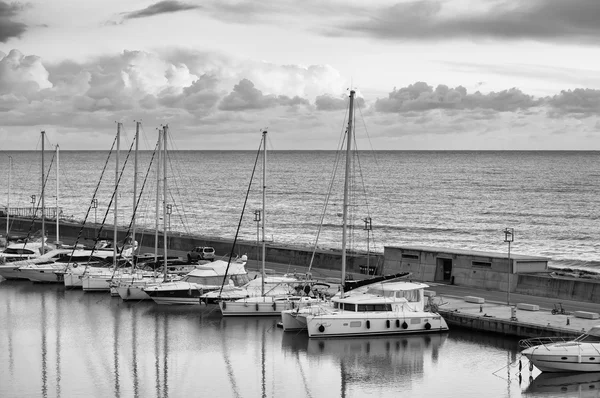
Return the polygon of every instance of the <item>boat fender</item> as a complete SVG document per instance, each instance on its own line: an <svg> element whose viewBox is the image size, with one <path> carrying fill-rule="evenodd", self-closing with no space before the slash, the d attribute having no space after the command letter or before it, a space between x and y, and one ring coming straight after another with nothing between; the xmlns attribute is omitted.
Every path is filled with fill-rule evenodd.
<svg viewBox="0 0 600 398"><path fill-rule="evenodd" d="M426 330L430 330L431 328L431 324L428 322L425 323L425 328Z"/></svg>
<svg viewBox="0 0 600 398"><path fill-rule="evenodd" d="M389 328L390 328L390 320L386 320L386 327Z"/></svg>
<svg viewBox="0 0 600 398"><path fill-rule="evenodd" d="M397 318L396 323L396 327L400 327L400 322Z"/></svg>
<svg viewBox="0 0 600 398"><path fill-rule="evenodd" d="M130 295L130 289L128 286L127 291L127 297L131 296Z"/></svg>
<svg viewBox="0 0 600 398"><path fill-rule="evenodd" d="M318 331L322 333L323 332L325 331L325 326L321 324L318 328Z"/></svg>
<svg viewBox="0 0 600 398"><path fill-rule="evenodd" d="M223 301L222 304L222 308L225 309L226 309L227 305L225 301Z"/></svg>
<svg viewBox="0 0 600 398"><path fill-rule="evenodd" d="M405 329L409 328L408 327L408 325L405 320L402 324L402 328Z"/></svg>
<svg viewBox="0 0 600 398"><path fill-rule="evenodd" d="M529 370L532 371L533 371L533 364L531 361L529 364Z"/></svg>
<svg viewBox="0 0 600 398"><path fill-rule="evenodd" d="M273 309L275 312L277 308L277 304L275 301L273 304Z"/></svg>
<svg viewBox="0 0 600 398"><path fill-rule="evenodd" d="M256 303L256 311L259 311L259 305L260 304Z"/></svg>
<svg viewBox="0 0 600 398"><path fill-rule="evenodd" d="M368 320L367 319L366 324L367 329L370 329L370 320Z"/></svg>
<svg viewBox="0 0 600 398"><path fill-rule="evenodd" d="M291 304L293 310L295 307L295 302L293 302Z"/></svg>
<svg viewBox="0 0 600 398"><path fill-rule="evenodd" d="M522 363L520 359L519 362L519 366L518 364L519 373L522 369Z"/></svg>
<svg viewBox="0 0 600 398"><path fill-rule="evenodd" d="M191 288L189 288L188 291L188 295L191 296L192 295Z"/></svg>

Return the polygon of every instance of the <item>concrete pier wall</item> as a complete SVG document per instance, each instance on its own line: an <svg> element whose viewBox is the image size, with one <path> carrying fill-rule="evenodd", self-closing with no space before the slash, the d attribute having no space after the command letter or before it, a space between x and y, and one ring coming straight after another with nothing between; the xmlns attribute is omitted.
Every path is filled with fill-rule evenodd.
<svg viewBox="0 0 600 398"><path fill-rule="evenodd" d="M547 275L518 275L518 282L515 292L518 293L568 300L589 302L600 303L600 281L585 279L577 280L579 279L554 278Z"/></svg>
<svg viewBox="0 0 600 398"><path fill-rule="evenodd" d="M218 257L232 252L233 240L186 235L178 233L174 233L168 237L168 250L186 252L197 246L213 246ZM266 261L299 266L309 266L312 255L312 249L308 248L296 247L267 243L266 248ZM70 244L80 235L80 243L87 244L93 243L100 229L100 225L91 225L81 226L83 224L60 222L60 240ZM365 273L367 265L378 274L382 272L383 254L371 253L367 258L366 254L358 254L348 253L347 258L347 273ZM313 262L313 267L330 270L341 270L341 252L333 250L317 250ZM41 220L34 220L22 218L10 218L11 230L16 234L24 234L41 230ZM257 255L262 255L262 250L257 251L256 241L237 241L233 255L247 254L249 259L257 259ZM136 230L136 236L140 247L153 248L155 244L155 234L153 230ZM46 220L45 227L48 234L48 241L53 242L56 238L56 225L54 220ZM108 239L112 241L114 232L112 226L105 226L99 234L101 239ZM118 239L121 243L128 232L123 228L118 228ZM0 217L0 231L6 231L6 217ZM162 254L163 240L163 235L159 233L158 240L159 253ZM292 266L290 272L294 271Z"/></svg>

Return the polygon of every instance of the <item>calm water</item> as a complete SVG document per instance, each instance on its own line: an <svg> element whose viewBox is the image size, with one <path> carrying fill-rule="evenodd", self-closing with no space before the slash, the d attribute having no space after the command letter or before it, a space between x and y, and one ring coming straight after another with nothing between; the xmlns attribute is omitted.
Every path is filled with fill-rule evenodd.
<svg viewBox="0 0 600 398"><path fill-rule="evenodd" d="M361 177L354 173L352 217L352 249L366 249L367 241L363 218L372 217L373 230L369 237L370 249L382 252L384 245L425 245L506 252L503 229L512 226L516 235L511 249L516 253L551 257L551 266L599 267L600 152L572 152L382 151L378 152L359 152ZM219 237L234 238L257 153L253 151L170 151L169 156L169 202L175 206L170 220L172 230ZM266 240L313 247L336 157L336 151L270 151L267 169L267 195ZM111 198L115 176L114 155L107 161L108 152L61 151L60 156L60 204L66 215L78 220L84 219L96 187L100 183L97 195L99 209L90 211L86 220L113 223L112 212L106 210ZM0 169L5 171L0 177L0 203L8 197L8 155L13 157L11 206L30 207L30 195L40 193L40 151L0 152ZM138 208L138 222L154 229L156 184L155 165L149 166L151 151L140 154L138 181L147 180ZM318 246L340 248L342 171L339 167ZM118 199L120 209L119 224L126 225L130 222L133 205L133 155L131 155L121 181ZM253 211L261 207L260 182L254 181L241 227L241 238L252 241L257 238ZM56 198L56 162L52 161L53 152L47 151L45 165L50 171L47 184L47 205L55 206ZM127 156L124 151L120 157L121 166ZM106 163L107 169L101 180L101 171ZM276 143L276 134L271 134L270 141Z"/></svg>
<svg viewBox="0 0 600 398"><path fill-rule="evenodd" d="M27 282L1 281L0 286L0 397L170 397L197 396L232 397L393 397L515 397L580 396L578 392L598 393L600 375L588 375L546 379L536 370L523 369L521 383L517 376L517 340L495 335L484 335L456 329L444 334L379 338L309 340L306 334L289 334L276 327L276 318L223 318L213 308L180 306L166 307L144 302L128 303L101 293L91 294L76 290L67 291L61 286L37 285Z"/></svg>

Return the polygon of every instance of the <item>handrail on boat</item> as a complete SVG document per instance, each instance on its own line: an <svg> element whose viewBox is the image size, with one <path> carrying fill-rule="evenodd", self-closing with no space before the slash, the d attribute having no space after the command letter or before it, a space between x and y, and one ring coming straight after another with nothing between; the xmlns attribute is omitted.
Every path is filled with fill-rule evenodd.
<svg viewBox="0 0 600 398"><path fill-rule="evenodd" d="M530 348L536 346L544 346L547 344L559 343L563 343L568 342L574 340L571 338L557 337L533 337L535 338L524 339L519 341L519 347L524 348Z"/></svg>

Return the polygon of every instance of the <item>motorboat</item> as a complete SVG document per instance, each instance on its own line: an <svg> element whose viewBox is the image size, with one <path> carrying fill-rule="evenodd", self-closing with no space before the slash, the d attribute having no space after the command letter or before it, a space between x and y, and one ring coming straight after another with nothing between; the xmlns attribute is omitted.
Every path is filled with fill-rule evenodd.
<svg viewBox="0 0 600 398"><path fill-rule="evenodd" d="M448 330L448 326L442 315L425 309L424 289L429 286L420 282L404 281L386 281L379 283L373 283L333 297L329 305L312 305L303 311L299 311L295 319L301 324L305 324L310 338L329 337L364 336L443 332Z"/></svg>
<svg viewBox="0 0 600 398"><path fill-rule="evenodd" d="M143 291L147 294L158 304L200 304L202 295L208 292L220 289L225 278L225 285L240 286L246 284L249 280L245 267L246 262L241 260L230 261L231 263L221 260L216 260L204 265L197 265L194 270L184 276L181 280L169 282L165 282L144 288ZM227 270L229 263L229 270Z"/></svg>
<svg viewBox="0 0 600 398"><path fill-rule="evenodd" d="M588 331L573 339L557 337L539 337L521 340L518 345L523 349L520 354L528 358L530 362L542 372L600 372L600 324L593 327Z"/></svg>
<svg viewBox="0 0 600 398"><path fill-rule="evenodd" d="M26 260L39 257L43 246L41 241L37 242L15 243L8 245L0 254L0 264L10 265L7 263ZM0 275L8 279L13 279L15 278L10 278L11 274L10 272L6 273L9 277L5 277L3 272ZM45 246L46 250L50 250L53 248L46 244ZM10 266L8 267L2 267L1 269L11 270Z"/></svg>
<svg viewBox="0 0 600 398"><path fill-rule="evenodd" d="M105 260L100 257L96 257L91 250L71 249L57 249L49 252L44 255L46 261L34 261L20 267L19 272L26 278L33 282L46 283L63 283L63 271L69 267L77 267L81 264L97 264Z"/></svg>

